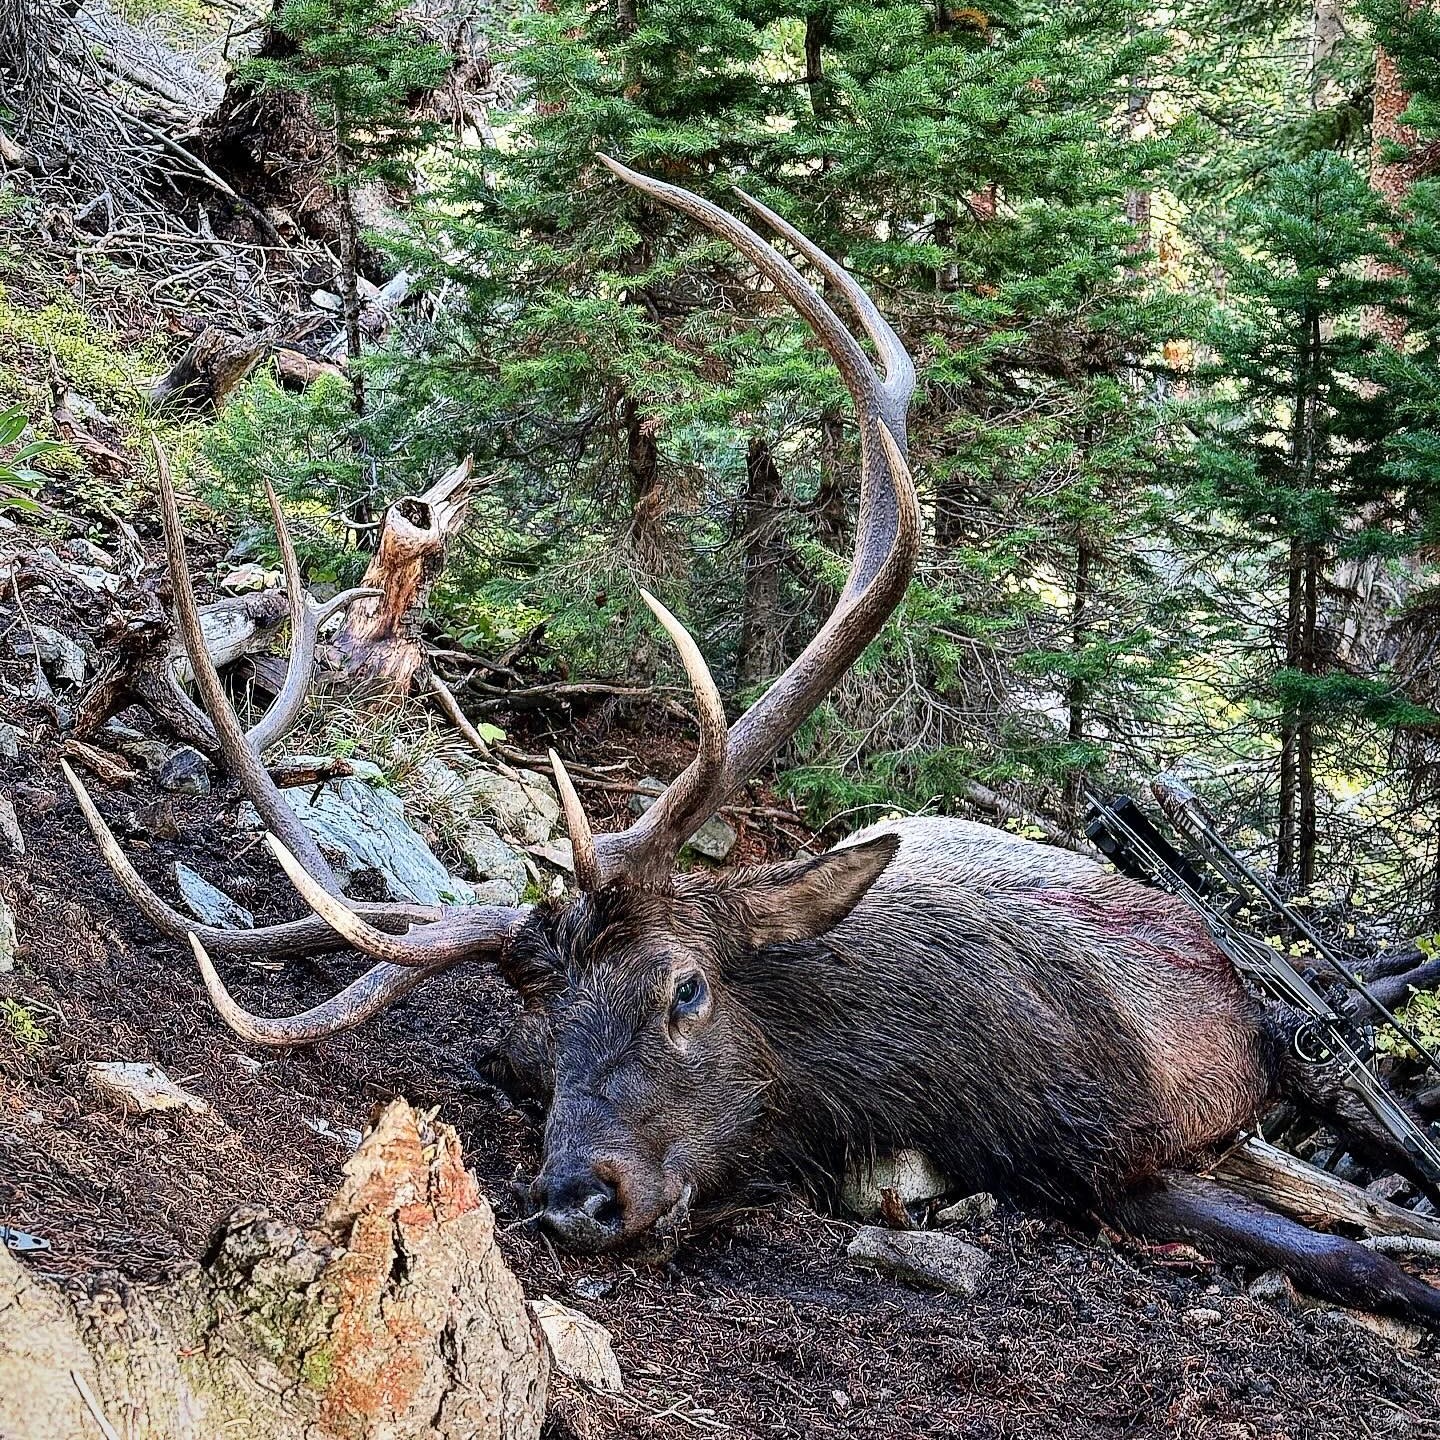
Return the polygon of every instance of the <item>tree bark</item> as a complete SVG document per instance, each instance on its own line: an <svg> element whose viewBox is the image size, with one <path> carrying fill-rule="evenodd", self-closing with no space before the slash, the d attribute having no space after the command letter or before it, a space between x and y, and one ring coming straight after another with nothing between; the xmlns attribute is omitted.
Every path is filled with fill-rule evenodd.
<svg viewBox="0 0 1440 1440"><path fill-rule="evenodd" d="M626 470L631 510L627 540L635 565L647 576L664 576L675 567L666 527L668 501L663 485L653 425L642 414L637 401L627 394L621 402L621 417L626 449Z"/></svg>
<svg viewBox="0 0 1440 1440"><path fill-rule="evenodd" d="M78 1435L119 1434L135 1440L419 1440L535 1440L542 1424L549 1368L547 1352L519 1285L496 1248L493 1213L464 1166L456 1134L397 1100L390 1103L345 1168L345 1181L317 1230L307 1233L259 1211L232 1216L197 1269L165 1287L145 1289L98 1277L79 1294L62 1291L29 1271L0 1246L0 1434L8 1440L71 1440Z"/></svg>
<svg viewBox="0 0 1440 1440"><path fill-rule="evenodd" d="M742 536L743 593L742 624L737 663L737 688L744 692L777 675L785 662L779 620L781 571L784 561L782 522L783 481L767 441L757 438L750 443L746 463L747 477Z"/></svg>
<svg viewBox="0 0 1440 1440"><path fill-rule="evenodd" d="M361 310L358 277L358 225L352 189L347 183L336 188L340 217L340 281L346 339L347 370L352 389L354 414L359 418L366 414L366 392L362 365Z"/></svg>
<svg viewBox="0 0 1440 1440"><path fill-rule="evenodd" d="M1314 767L1315 755L1315 730L1313 705L1307 704L1302 712L1297 729L1297 782L1298 794L1297 881L1300 891L1308 890L1316 878L1318 832ZM1302 613L1300 619L1300 671L1312 677L1318 673L1316 638L1318 599L1318 584L1322 553L1320 545L1312 543L1305 547L1303 561Z"/></svg>

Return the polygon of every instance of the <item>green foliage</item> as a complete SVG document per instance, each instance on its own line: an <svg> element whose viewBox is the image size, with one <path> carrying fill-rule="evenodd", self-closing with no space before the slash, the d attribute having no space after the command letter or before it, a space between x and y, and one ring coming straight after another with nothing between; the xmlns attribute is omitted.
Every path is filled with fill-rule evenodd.
<svg viewBox="0 0 1440 1440"><path fill-rule="evenodd" d="M0 999L0 1025L21 1048L31 1051L37 1050L47 1043L48 1034L29 1008L15 998Z"/></svg>
<svg viewBox="0 0 1440 1440"><path fill-rule="evenodd" d="M46 439L23 440L30 421L22 407L15 406L0 411L0 510L38 512L41 508L33 497L46 477L34 468L31 462L64 451L60 442Z"/></svg>
<svg viewBox="0 0 1440 1440"><path fill-rule="evenodd" d="M449 58L439 46L424 40L405 17L406 0L284 0L272 20L274 29L293 44L290 53L249 60L237 67L237 76L263 90L280 91L307 99L317 119L335 134L335 172L339 183L351 184L371 178L408 179L403 166L433 136L434 126L416 119L409 101L440 83L449 70Z"/></svg>

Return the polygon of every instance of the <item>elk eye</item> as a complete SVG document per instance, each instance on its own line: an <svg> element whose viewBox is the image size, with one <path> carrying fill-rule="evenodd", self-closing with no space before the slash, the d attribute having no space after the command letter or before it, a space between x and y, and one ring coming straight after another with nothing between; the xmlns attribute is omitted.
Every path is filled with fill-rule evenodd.
<svg viewBox="0 0 1440 1440"><path fill-rule="evenodd" d="M703 995L704 983L700 975L692 973L681 978L677 983L674 994L674 1007L678 1010L688 1010L694 1008Z"/></svg>

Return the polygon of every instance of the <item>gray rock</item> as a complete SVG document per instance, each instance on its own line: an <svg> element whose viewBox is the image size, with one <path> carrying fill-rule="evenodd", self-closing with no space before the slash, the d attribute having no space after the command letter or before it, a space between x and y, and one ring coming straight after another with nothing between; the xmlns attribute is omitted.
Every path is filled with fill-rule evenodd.
<svg viewBox="0 0 1440 1440"><path fill-rule="evenodd" d="M96 1062L87 1070L87 1078L92 1087L130 1107L145 1111L184 1109L196 1114L207 1115L212 1111L207 1101L175 1084L158 1066L145 1062Z"/></svg>
<svg viewBox="0 0 1440 1440"><path fill-rule="evenodd" d="M998 1208L996 1197L988 1192L977 1192L939 1210L935 1217L937 1223L944 1225L964 1225L985 1223L994 1217Z"/></svg>
<svg viewBox="0 0 1440 1440"><path fill-rule="evenodd" d="M114 594L118 592L121 582L120 577L112 573L113 566L104 568L88 563L77 563L63 558L46 546L37 552L38 558L50 561L57 570L72 577L91 592Z"/></svg>
<svg viewBox="0 0 1440 1440"><path fill-rule="evenodd" d="M142 732L111 718L101 729L99 734L109 745L127 758L152 774L161 771L170 758L170 749L164 742L145 736Z"/></svg>
<svg viewBox="0 0 1440 1440"><path fill-rule="evenodd" d="M1273 1269L1261 1273L1248 1287L1248 1293L1252 1298L1286 1310L1299 1310L1302 1305L1301 1297L1293 1283L1285 1273L1277 1269Z"/></svg>
<svg viewBox="0 0 1440 1440"><path fill-rule="evenodd" d="M724 861L733 850L738 838L736 830L721 817L715 816L705 822L687 841L688 847L705 858L717 863ZM638 815L650 808L666 787L664 782L651 775L638 782L639 793L633 796L630 803L631 809Z"/></svg>
<svg viewBox="0 0 1440 1440"><path fill-rule="evenodd" d="M0 894L0 973L7 973L14 969L18 948L18 940L14 915L4 897Z"/></svg>
<svg viewBox="0 0 1440 1440"><path fill-rule="evenodd" d="M215 928L233 930L255 928L252 914L237 902L181 862L175 862L174 869L176 884L187 908L196 919Z"/></svg>
<svg viewBox="0 0 1440 1440"><path fill-rule="evenodd" d="M518 770L514 779L493 771L480 770L471 778L468 787L477 807L492 819L497 829L525 844L539 844L551 838L560 816L560 808L552 783L532 771Z"/></svg>
<svg viewBox="0 0 1440 1440"><path fill-rule="evenodd" d="M345 885L369 871L380 877L386 898L428 904L473 903L470 886L450 875L425 842L407 825L401 800L389 790L374 789L353 777L329 781L317 789L296 786L283 792L293 811L308 828ZM259 816L248 802L240 808L240 824L260 828Z"/></svg>
<svg viewBox="0 0 1440 1440"><path fill-rule="evenodd" d="M847 1175L841 1194L841 1202L847 1210L863 1219L874 1218L881 1213L882 1191L893 1189L902 1204L908 1205L939 1197L949 1188L949 1180L921 1151L903 1148L892 1156L879 1158L873 1167L853 1170Z"/></svg>
<svg viewBox="0 0 1440 1440"><path fill-rule="evenodd" d="M602 1392L616 1394L623 1392L623 1379L613 1348L610 1333L603 1325L580 1312L546 1296L528 1303L544 1334L557 1370L563 1375Z"/></svg>
<svg viewBox="0 0 1440 1440"><path fill-rule="evenodd" d="M549 841L524 847L527 853L564 872L573 874L574 868L573 848L569 839L557 837Z"/></svg>
<svg viewBox="0 0 1440 1440"><path fill-rule="evenodd" d="M72 538L64 543L63 549L70 558L84 564L107 571L114 571L117 563L110 554L98 545L85 538Z"/></svg>
<svg viewBox="0 0 1440 1440"><path fill-rule="evenodd" d="M991 1259L984 1251L956 1236L938 1231L897 1231L874 1226L863 1226L847 1247L847 1253L856 1263L882 1271L908 1283L944 1291L965 1298L972 1298L984 1289Z"/></svg>
<svg viewBox="0 0 1440 1440"><path fill-rule="evenodd" d="M477 821L461 839L458 846L463 862L462 873L477 881L499 880L505 882L518 894L525 889L526 873L523 862L492 827Z"/></svg>
<svg viewBox="0 0 1440 1440"><path fill-rule="evenodd" d="M1184 1312L1183 1319L1187 1324L1195 1328L1208 1328L1222 1323L1224 1316L1221 1311L1210 1307L1194 1307Z"/></svg>
<svg viewBox="0 0 1440 1440"><path fill-rule="evenodd" d="M199 796L208 795L211 789L210 766L205 756L191 746L181 746L168 756L160 768L157 777L159 785L168 791Z"/></svg>
<svg viewBox="0 0 1440 1440"><path fill-rule="evenodd" d="M0 724L0 758L11 759L16 759L19 755L20 733L14 725L8 723Z"/></svg>
<svg viewBox="0 0 1440 1440"><path fill-rule="evenodd" d="M513 906L518 904L523 891L515 888L509 881L501 879L479 881L470 887L476 903L487 905Z"/></svg>
<svg viewBox="0 0 1440 1440"><path fill-rule="evenodd" d="M36 624L34 628L35 650L42 666L51 677L75 686L83 685L89 665L88 655L78 642L49 626Z"/></svg>
<svg viewBox="0 0 1440 1440"><path fill-rule="evenodd" d="M25 840L12 802L7 795L0 794L0 854L7 854L14 859L25 855Z"/></svg>
<svg viewBox="0 0 1440 1440"><path fill-rule="evenodd" d="M709 860L718 863L728 858L738 840L738 831L720 816L713 816L692 835L687 843L689 848Z"/></svg>

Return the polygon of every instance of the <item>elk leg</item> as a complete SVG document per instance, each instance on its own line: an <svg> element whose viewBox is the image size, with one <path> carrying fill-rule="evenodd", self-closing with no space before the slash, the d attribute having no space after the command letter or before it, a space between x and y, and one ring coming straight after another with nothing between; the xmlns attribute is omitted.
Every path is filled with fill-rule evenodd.
<svg viewBox="0 0 1440 1440"><path fill-rule="evenodd" d="M1440 1328L1440 1292L1413 1276L1392 1261L1344 1237L1316 1232L1263 1206L1243 1198L1214 1181L1187 1174L1169 1173L1122 1195L1106 1212L1106 1218L1128 1233L1153 1242L1186 1241L1204 1245L1221 1260L1278 1268L1288 1274L1303 1290L1340 1304L1391 1314Z"/></svg>

